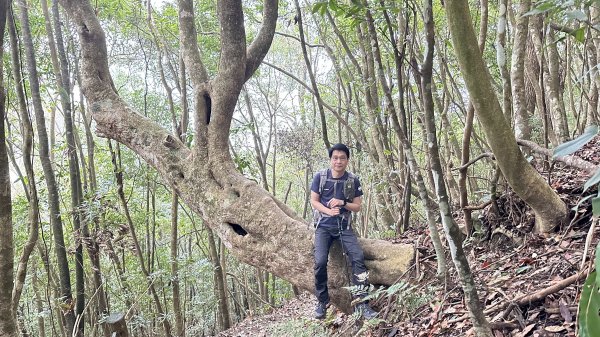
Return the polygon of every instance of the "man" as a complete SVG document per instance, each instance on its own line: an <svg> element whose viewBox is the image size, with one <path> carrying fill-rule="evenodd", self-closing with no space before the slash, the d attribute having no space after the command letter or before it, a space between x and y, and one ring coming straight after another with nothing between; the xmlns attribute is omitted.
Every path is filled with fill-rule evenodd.
<svg viewBox="0 0 600 337"><path fill-rule="evenodd" d="M359 244L356 236L351 227L351 213L360 211L363 193L358 178L351 173L346 171L350 155L348 147L343 144L335 144L328 152L330 160L330 169L318 172L313 179L311 187L311 204L315 212L315 249L314 253L315 259L315 286L316 296L319 302L315 310L315 318L320 319L325 317L329 298L327 282L327 266L329 250L334 240L340 240L343 250L350 258L352 265L352 282L360 290L355 295L362 298L366 295L365 291L368 287L367 278L368 273L364 263L363 251ZM365 303L359 303L354 310L360 311L365 318L372 319L378 314Z"/></svg>

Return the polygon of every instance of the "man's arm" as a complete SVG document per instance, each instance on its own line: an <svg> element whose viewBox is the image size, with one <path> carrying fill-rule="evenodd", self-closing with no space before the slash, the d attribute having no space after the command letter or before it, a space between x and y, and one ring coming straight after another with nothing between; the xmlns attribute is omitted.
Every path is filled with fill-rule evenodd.
<svg viewBox="0 0 600 337"><path fill-rule="evenodd" d="M348 203L343 207L352 212L358 212L361 210L362 202L362 196L360 196L353 198L354 199L350 202L346 202Z"/></svg>
<svg viewBox="0 0 600 337"><path fill-rule="evenodd" d="M362 200L362 196L357 196L359 197L354 197L352 201L348 202L344 205L344 200L342 200L334 198L329 201L328 206L335 209L344 208L345 208L349 211L353 212L357 212L361 210ZM317 193L317 201L319 195Z"/></svg>
<svg viewBox="0 0 600 337"><path fill-rule="evenodd" d="M317 192L311 191L311 195L310 202L313 208L322 213L326 214L330 216L334 216L339 215L340 211L340 208L335 206L331 206L331 202L330 205L331 209L323 205L320 201L320 196ZM334 199L332 200L336 200L338 199Z"/></svg>

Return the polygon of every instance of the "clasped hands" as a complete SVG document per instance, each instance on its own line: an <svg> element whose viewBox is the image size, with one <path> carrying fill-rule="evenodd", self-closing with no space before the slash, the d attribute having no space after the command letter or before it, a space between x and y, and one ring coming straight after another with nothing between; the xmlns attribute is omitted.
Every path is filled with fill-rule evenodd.
<svg viewBox="0 0 600 337"><path fill-rule="evenodd" d="M333 198L327 203L328 211L328 215L332 216L336 216L340 214L340 210L344 205L345 204L344 200L336 199L337 198Z"/></svg>

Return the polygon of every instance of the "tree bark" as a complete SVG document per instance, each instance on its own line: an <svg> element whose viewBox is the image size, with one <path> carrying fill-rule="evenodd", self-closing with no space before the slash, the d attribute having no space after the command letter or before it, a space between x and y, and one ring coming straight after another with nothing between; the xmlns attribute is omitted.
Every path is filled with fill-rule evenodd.
<svg viewBox="0 0 600 337"><path fill-rule="evenodd" d="M529 121L529 113L527 109L527 104L525 92L525 73L524 68L526 55L528 31L529 20L529 16L524 14L528 12L531 4L531 0L522 0L519 6L518 16L513 41L513 47L511 65L511 76L513 103L513 108L515 124L515 134L517 138L529 140L531 135L531 129Z"/></svg>
<svg viewBox="0 0 600 337"><path fill-rule="evenodd" d="M210 258L213 264L213 277L215 286L215 290L218 300L218 316L220 317L221 329L226 330L231 327L231 319L229 313L229 308L226 291L227 293L226 279L223 274L219 256L217 251L215 239L210 228L208 228L207 232L209 247L209 252Z"/></svg>
<svg viewBox="0 0 600 337"><path fill-rule="evenodd" d="M515 192L534 210L536 217L536 224L535 228L536 232L550 233L556 225L566 222L567 210L566 206L544 180L525 159L518 146L513 133L508 123L502 114L502 110L492 87L489 73L477 46L475 34L471 24L470 12L467 0L445 1L450 31L461 69L470 95L488 140L504 176Z"/></svg>
<svg viewBox="0 0 600 337"><path fill-rule="evenodd" d="M546 35L546 44L544 45L544 49L547 53L548 67L544 67L546 80L544 82L551 109L551 116L553 120L553 124L557 131L558 142L561 143L565 141L569 138L569 133L565 109L564 102L562 98L562 89L560 85L559 62L560 62L557 47L556 36L553 29L549 29Z"/></svg>
<svg viewBox="0 0 600 337"><path fill-rule="evenodd" d="M87 229L87 225L82 228L81 221L81 215L82 189L77 151L74 134L74 125L72 116L70 96L71 92L70 80L67 61L59 15L58 0L52 0L52 21L54 29L54 36L56 44L56 50L53 57L58 59L53 61L53 65L57 83L64 120L66 136L70 183L71 209L75 240L76 301L76 311L78 336L84 336L85 321L84 317L85 299L85 284L83 260L83 238L88 239L85 241L91 241ZM103 299L104 293L101 284L98 285L100 292L98 299ZM107 314L106 303L102 303L101 314ZM97 272L99 272L99 265L93 265ZM51 39L52 35L50 30L49 37ZM93 251L90 255L94 255Z"/></svg>
<svg viewBox="0 0 600 337"><path fill-rule="evenodd" d="M27 242L24 247L18 264L12 296L12 310L16 313L26 278L29 259L34 249L38 239L39 233L39 203L35 176L33 168L33 158L32 154L33 146L33 129L26 105L25 96L22 85L21 69L21 65L19 57L19 51L14 20L11 11L8 12L9 33L11 48L12 73L16 85L14 89L17 95L18 108L20 117L23 142L22 150L23 152L23 165L25 169L27 178L27 184L25 190L28 197L29 211L28 217L29 221L29 236Z"/></svg>
<svg viewBox="0 0 600 337"><path fill-rule="evenodd" d="M499 13L498 14L496 45L496 58L502 81L502 110L509 124L512 122L511 100L511 89L510 76L508 67L506 47L506 37L508 26L507 22L508 0L500 0L498 6Z"/></svg>
<svg viewBox="0 0 600 337"><path fill-rule="evenodd" d="M0 272L2 276L0 280L0 319L0 337L11 337L17 335L16 324L16 313L11 305L14 282L14 252L11 191L11 184L9 164L7 149L5 127L6 112L3 70L3 64L0 64ZM3 59L4 43L4 35L6 23L6 14L9 9L9 1L5 0L0 0L0 59Z"/></svg>

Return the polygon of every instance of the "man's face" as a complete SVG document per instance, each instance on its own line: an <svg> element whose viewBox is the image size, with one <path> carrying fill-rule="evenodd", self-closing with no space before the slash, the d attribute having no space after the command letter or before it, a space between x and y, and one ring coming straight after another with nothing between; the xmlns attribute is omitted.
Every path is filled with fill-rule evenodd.
<svg viewBox="0 0 600 337"><path fill-rule="evenodd" d="M330 162L332 170L339 173L343 173L345 171L348 164L348 157L344 151L336 150L334 150L330 159Z"/></svg>

